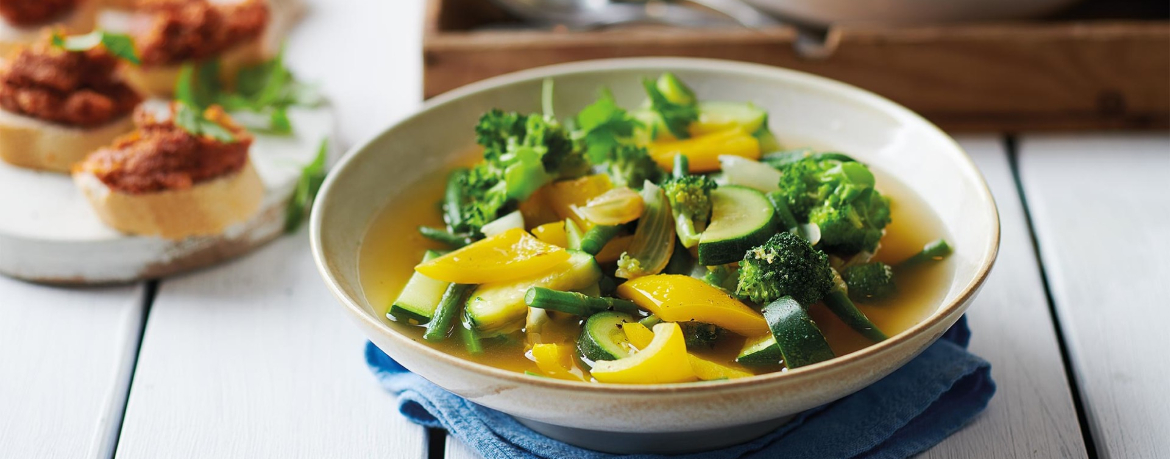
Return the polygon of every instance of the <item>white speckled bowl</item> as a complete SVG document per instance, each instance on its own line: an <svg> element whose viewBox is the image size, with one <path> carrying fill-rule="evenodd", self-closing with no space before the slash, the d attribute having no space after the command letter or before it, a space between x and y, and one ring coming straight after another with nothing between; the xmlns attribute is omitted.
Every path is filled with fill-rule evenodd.
<svg viewBox="0 0 1170 459"><path fill-rule="evenodd" d="M858 390L895 370L935 341L965 311L991 268L998 249L999 227L996 205L977 168L951 138L916 114L881 97L835 81L783 69L726 61L670 58L642 58L584 62L540 68L494 78L458 89L427 102L423 109L349 152L326 180L311 217L311 237L315 259L325 281L370 340L404 366L448 390L477 403L511 414L536 430L570 443L615 452L672 452L707 449L745 441L768 431L795 413L838 399ZM797 138L848 153L876 165L919 193L944 223L955 248L953 281L937 311L922 323L865 350L792 371L718 382L654 385L591 384L532 377L463 360L427 347L395 330L366 299L360 282L358 257L368 226L388 201L426 173L447 167L451 159L474 143L472 127L483 112L491 108L539 112L541 80L555 77L558 114L573 113L594 100L600 86L610 87L621 105L631 106L643 100L640 78L665 71L677 73L706 100L752 101L770 111L769 124L781 141Z"/></svg>

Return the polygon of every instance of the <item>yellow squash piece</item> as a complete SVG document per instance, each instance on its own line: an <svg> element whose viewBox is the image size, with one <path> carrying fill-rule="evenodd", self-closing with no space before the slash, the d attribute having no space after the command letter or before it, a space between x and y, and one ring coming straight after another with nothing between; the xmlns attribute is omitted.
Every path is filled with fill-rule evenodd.
<svg viewBox="0 0 1170 459"><path fill-rule="evenodd" d="M558 379L580 381L584 381L584 378L579 369L574 373L575 368L572 353L568 346L557 344L534 344L532 350L533 357L539 369L547 376Z"/></svg>
<svg viewBox="0 0 1170 459"><path fill-rule="evenodd" d="M706 381L725 379L733 379L754 376L749 372L734 368L693 355L688 356L693 371L699 379Z"/></svg>
<svg viewBox="0 0 1170 459"><path fill-rule="evenodd" d="M682 275L661 274L635 278L618 286L617 293L621 298L627 299L656 315L664 321L673 322L683 322L692 321L713 324L743 336L758 336L769 332L768 324L762 314L754 310L725 292L693 277Z"/></svg>
<svg viewBox="0 0 1170 459"><path fill-rule="evenodd" d="M583 177L577 179L554 182L543 192L543 198L548 207L563 220L571 218L584 232L594 225L575 211L574 206L585 206L589 200L601 195L614 187L608 175L602 174L596 174Z"/></svg>
<svg viewBox="0 0 1170 459"><path fill-rule="evenodd" d="M674 157L680 154L687 155L690 173L718 171L721 167L717 156L726 155L740 156L751 159L758 159L761 154L759 140L740 127L682 140L652 143L647 146L650 156L663 168L669 170L673 167Z"/></svg>
<svg viewBox="0 0 1170 459"><path fill-rule="evenodd" d="M549 205L545 197L551 185L545 185L532 194L529 198L519 204L518 209L523 217L527 227L532 228L551 222L555 222L564 219L557 215Z"/></svg>
<svg viewBox="0 0 1170 459"><path fill-rule="evenodd" d="M697 378L690 364L682 331L677 323L660 323L653 328L654 338L648 346L631 356L612 361L597 361L591 371L592 376L600 382L610 383L643 384L672 383L693 381Z"/></svg>
<svg viewBox="0 0 1170 459"><path fill-rule="evenodd" d="M638 322L627 322L621 324L622 329L631 345L640 350L649 346L653 340L654 336L653 332L644 325Z"/></svg>
<svg viewBox="0 0 1170 459"><path fill-rule="evenodd" d="M532 234L543 242L564 248L568 247L567 237L564 220L543 224L532 229Z"/></svg>
<svg viewBox="0 0 1170 459"><path fill-rule="evenodd" d="M541 241L522 229L514 228L481 240L445 255L420 264L415 267L416 271L432 279L461 284L480 284L505 281L536 276L569 259L570 255L565 249Z"/></svg>

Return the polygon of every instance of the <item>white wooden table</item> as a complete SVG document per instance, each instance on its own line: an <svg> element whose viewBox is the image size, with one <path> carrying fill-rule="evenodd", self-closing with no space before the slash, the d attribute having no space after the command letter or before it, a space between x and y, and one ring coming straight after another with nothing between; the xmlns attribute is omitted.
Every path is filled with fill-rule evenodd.
<svg viewBox="0 0 1170 459"><path fill-rule="evenodd" d="M164 280L114 288L70 289L34 285L0 277L0 457L27 458L289 457L474 458L464 445L406 422L395 410L395 402L376 385L362 361L363 338L333 302L312 266L305 230L224 266ZM1170 321L1170 133L1139 134L985 135L959 138L988 179L1001 211L1003 238L998 264L969 315L974 333L971 349L991 362L999 390L986 412L974 423L925 454L942 458L1102 457L1115 458L1170 458L1170 367L1165 330ZM316 7L291 40L289 61L305 79L322 81L339 108L339 141L349 146L418 106L421 83L421 1L314 1Z"/></svg>

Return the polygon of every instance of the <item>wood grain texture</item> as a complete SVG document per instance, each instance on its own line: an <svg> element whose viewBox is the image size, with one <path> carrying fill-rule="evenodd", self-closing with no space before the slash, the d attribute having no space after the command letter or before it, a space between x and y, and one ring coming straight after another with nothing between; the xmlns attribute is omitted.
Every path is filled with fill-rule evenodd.
<svg viewBox="0 0 1170 459"><path fill-rule="evenodd" d="M1163 127L1170 125L1170 24L1165 21L1087 21L1032 23L996 23L908 27L844 26L831 29L824 45L810 53L797 51L797 31L783 27L765 30L713 29L699 31L654 27L638 27L601 31L577 32L512 29L468 29L498 19L468 5L469 0L430 0L432 10L424 42L425 96L430 97L477 80L532 67L590 59L644 56L704 57L752 62L811 72L863 87L908 106L948 129L991 130Z"/></svg>
<svg viewBox="0 0 1170 459"><path fill-rule="evenodd" d="M448 435L445 444L445 459L481 459L484 457L461 441L452 436Z"/></svg>
<svg viewBox="0 0 1170 459"><path fill-rule="evenodd" d="M397 412L395 400L378 385L363 363L364 339L349 322L323 284L312 262L305 229L299 234L282 238L253 254L219 268L165 281L160 287L145 332L118 450L118 458L193 457L240 458L273 457L422 457L425 446L423 429L411 424Z"/></svg>
<svg viewBox="0 0 1170 459"><path fill-rule="evenodd" d="M18 458L107 458L112 454L126 398L126 393L140 334L145 291L141 285L115 287L66 289L26 283L0 276L0 456Z"/></svg>
<svg viewBox="0 0 1170 459"><path fill-rule="evenodd" d="M1170 369L1166 359L1165 323L1170 323L1170 310L1165 303L1170 294L1170 184L1170 134L1143 135L1023 136L1020 147L1020 174L1059 321L1064 334L1094 442L1102 458L1170 458L1170 394L1166 390Z"/></svg>
<svg viewBox="0 0 1170 459"><path fill-rule="evenodd" d="M1048 457L1073 458L1086 457L1086 452L1054 329L1022 204L1002 140L994 136L962 137L960 142L982 171L996 200L1001 220L1001 246L996 264L981 292L967 314L972 332L971 351L989 361L998 391L985 412L971 424L926 453L925 458L1017 458Z"/></svg>

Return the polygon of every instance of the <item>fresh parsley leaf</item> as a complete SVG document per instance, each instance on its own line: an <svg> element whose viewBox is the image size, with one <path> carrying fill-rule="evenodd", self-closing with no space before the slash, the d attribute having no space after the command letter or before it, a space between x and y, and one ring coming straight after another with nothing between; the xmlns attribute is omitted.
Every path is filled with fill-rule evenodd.
<svg viewBox="0 0 1170 459"><path fill-rule="evenodd" d="M627 112L617 105L609 91L603 89L599 98L596 102L584 108L577 116L578 136L582 137L587 147L586 152L587 157L592 163L599 164L605 161L610 155L613 150L626 141L641 124L641 123L629 116Z"/></svg>
<svg viewBox="0 0 1170 459"><path fill-rule="evenodd" d="M174 116L174 121L177 126L196 136L205 136L224 143L233 143L237 141L236 137L228 130L219 124L206 118L200 110L183 103L178 103Z"/></svg>
<svg viewBox="0 0 1170 459"><path fill-rule="evenodd" d="M326 161L329 142L329 138L324 138L321 142L316 156L302 171L286 212L285 233L292 233L297 230L311 206L326 175Z"/></svg>
<svg viewBox="0 0 1170 459"><path fill-rule="evenodd" d="M96 30L87 34L70 36L63 36L57 32L53 32L51 39L51 45L58 48L74 52L80 52L89 50L101 45L114 56L127 61L135 65L140 65L141 61L136 51L134 40L130 35L114 33L101 30Z"/></svg>
<svg viewBox="0 0 1170 459"><path fill-rule="evenodd" d="M654 80L646 78L642 81L651 103L651 108L660 114L667 128L676 138L683 139L689 137L688 126L698 119L698 109L696 104L678 104L670 101L661 91Z"/></svg>
<svg viewBox="0 0 1170 459"><path fill-rule="evenodd" d="M180 69L175 89L176 99L193 108L204 109L216 104L224 105L226 110L226 104L221 103L222 86L219 80L219 65L217 61L211 60L196 64L184 63Z"/></svg>

